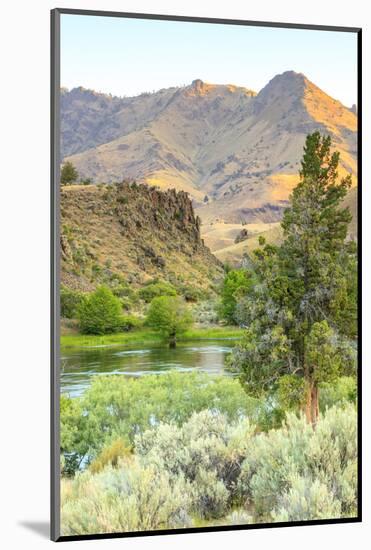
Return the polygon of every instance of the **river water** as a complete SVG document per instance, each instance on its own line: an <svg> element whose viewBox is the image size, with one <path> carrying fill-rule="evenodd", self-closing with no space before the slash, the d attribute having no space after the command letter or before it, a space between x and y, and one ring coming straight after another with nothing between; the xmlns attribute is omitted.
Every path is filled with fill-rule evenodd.
<svg viewBox="0 0 371 550"><path fill-rule="evenodd" d="M134 347L116 345L112 346L103 346L91 348L75 348L61 350L61 391L73 397L81 395L89 386L94 376L120 375L130 377L138 377L153 374L160 374L172 370L183 372L195 370L206 372L210 374L220 374L231 375L224 369L226 356L230 353L235 343L233 340L200 340L193 342L178 343L176 349L171 349L165 345L154 345Z"/></svg>

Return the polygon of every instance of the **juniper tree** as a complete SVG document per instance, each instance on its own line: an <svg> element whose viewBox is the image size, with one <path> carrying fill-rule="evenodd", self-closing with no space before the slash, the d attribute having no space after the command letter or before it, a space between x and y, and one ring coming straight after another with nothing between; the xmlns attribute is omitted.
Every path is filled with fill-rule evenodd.
<svg viewBox="0 0 371 550"><path fill-rule="evenodd" d="M318 415L319 384L333 379L354 369L354 358L351 341L356 335L356 279L357 265L355 244L346 242L347 230L351 217L350 211L341 204L351 185L351 176L338 179L339 152L331 153L331 138L321 136L319 131L307 136L298 184L290 198L290 206L285 210L282 223L283 241L279 246L269 245L261 238L259 248L253 254L253 268L258 281L254 288L238 305L238 313L248 327L243 342L235 351L233 365L240 373L241 380L248 391L256 394L277 392L286 396L286 405L293 399L302 405L309 422L316 423Z"/></svg>
<svg viewBox="0 0 371 550"><path fill-rule="evenodd" d="M60 180L61 178L61 184L64 185L70 184L76 182L79 176L78 172L74 165L69 161L68 161L62 166Z"/></svg>

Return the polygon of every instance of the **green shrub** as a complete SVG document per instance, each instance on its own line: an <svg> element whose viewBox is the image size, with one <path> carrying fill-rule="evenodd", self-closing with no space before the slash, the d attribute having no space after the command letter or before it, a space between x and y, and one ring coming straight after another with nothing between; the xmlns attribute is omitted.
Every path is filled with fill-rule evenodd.
<svg viewBox="0 0 371 550"><path fill-rule="evenodd" d="M150 303L154 298L161 296L176 296L177 292L175 288L172 284L162 281L158 281L160 282L151 283L147 285L140 289L138 293L140 298L146 302L146 303Z"/></svg>
<svg viewBox="0 0 371 550"><path fill-rule="evenodd" d="M243 416L248 416L254 420L261 416L262 403L246 394L237 380L221 376L212 377L204 373L186 373L170 372L165 374L130 379L120 376L96 377L83 396L73 399L63 396L63 408L61 405L61 422L63 433L63 452L75 466L89 459L94 459L106 444L117 438L122 438L133 444L135 436L162 422L172 422L179 426L188 421L193 413L209 408L213 411L225 414L229 423Z"/></svg>
<svg viewBox="0 0 371 550"><path fill-rule="evenodd" d="M129 465L116 469L108 468L95 476L87 472L78 476L71 486L62 488L61 517L61 530L63 535L90 534L151 530L189 526L190 518L183 512L188 508L187 493L181 480L177 483L170 484L168 475L157 471L150 467L144 468L134 461Z"/></svg>
<svg viewBox="0 0 371 550"><path fill-rule="evenodd" d="M119 281L115 280L112 283L111 289L114 295L121 299L125 298L129 299L132 303L136 303L138 301L138 297L136 291L127 283L123 281L117 282Z"/></svg>
<svg viewBox="0 0 371 550"><path fill-rule="evenodd" d="M137 317L133 315L122 315L121 318L120 325L120 329L124 331L129 331L135 329L137 329L143 326L143 321Z"/></svg>
<svg viewBox="0 0 371 550"><path fill-rule="evenodd" d="M238 494L244 503L254 503L256 520L270 521L272 512L276 510L279 517L283 517L283 505L290 501L294 503L300 491L307 491L308 482L295 482L300 478L305 478L325 486L333 499L339 502L341 517L356 515L357 485L357 439L356 435L357 417L354 406L348 405L343 408L335 407L329 410L321 417L314 431L304 420L293 415L289 415L285 426L278 430L272 430L266 434L260 434L256 436L243 464L238 482ZM287 513L292 520L295 512L295 507ZM323 493L320 499L326 499L325 491L318 486L318 490ZM313 501L312 512L315 507L315 493L309 496ZM305 511L297 509L298 516ZM333 510L337 512L338 503Z"/></svg>
<svg viewBox="0 0 371 550"><path fill-rule="evenodd" d="M79 467L89 451L94 445L96 435L95 422L92 417L88 418L84 413L81 401L78 399L72 399L62 393L60 400L60 438L61 452L63 457L62 466L62 471L63 475L72 476Z"/></svg>
<svg viewBox="0 0 371 550"><path fill-rule="evenodd" d="M62 480L62 534L79 534L192 526L194 521L218 519L218 523L227 525L258 522L301 521L355 516L357 499L357 417L354 405L334 407L320 417L315 430L303 419L290 414L283 427L265 434L258 433L246 418L228 419L227 415L212 409L195 413L186 421L178 425L175 421L157 424L135 436L134 454L124 454L121 446L110 443L97 462L99 472L94 475L90 471L76 475L74 480ZM99 404L95 409L99 417Z"/></svg>
<svg viewBox="0 0 371 550"><path fill-rule="evenodd" d="M355 516L357 504L357 416L355 407L349 404L343 408L335 407L328 410L317 426L307 450L309 474L313 480L319 480L330 488L334 498L340 502L341 508L341 516Z"/></svg>
<svg viewBox="0 0 371 550"><path fill-rule="evenodd" d="M123 297L125 298L120 298L120 301L122 309L128 312L130 311L132 307L132 303L130 299Z"/></svg>
<svg viewBox="0 0 371 550"><path fill-rule="evenodd" d="M289 481L289 490L278 497L278 508L272 512L272 519L276 522L304 521L308 520L329 519L341 518L341 505L339 501L335 499L329 487L319 481L308 478L293 476Z"/></svg>
<svg viewBox="0 0 371 550"><path fill-rule="evenodd" d="M288 479L292 472L292 468L302 474L306 464L306 451L309 440L313 432L311 427L302 420L291 414L288 418L287 424L280 429L257 435L254 439L253 446L249 449L248 456L242 465L241 473L238 483L238 492L243 503L254 502L255 516L263 520L267 519L266 514L275 507L277 497L288 488Z"/></svg>
<svg viewBox="0 0 371 550"><path fill-rule="evenodd" d="M101 286L83 300L78 310L78 314L80 330L84 334L106 334L116 332L121 329L122 316L121 314L122 310L120 300L114 296L109 288Z"/></svg>
<svg viewBox="0 0 371 550"><path fill-rule="evenodd" d="M206 300L209 296L209 292L205 290L186 284L177 285L178 294L182 295L187 302L197 302L202 300Z"/></svg>
<svg viewBox="0 0 371 550"><path fill-rule="evenodd" d="M205 519L220 518L227 513L229 498L229 493L223 482L218 478L216 472L211 470L200 469L197 473L196 477L192 486L192 512L196 514L199 517Z"/></svg>
<svg viewBox="0 0 371 550"><path fill-rule="evenodd" d="M230 426L227 416L215 411L205 410L194 414L180 428L173 424L161 424L154 430L149 430L135 437L135 449L139 456L143 457L144 463L154 465L160 471L165 471L170 474L172 479L183 478L192 484L192 494L193 510L200 518L218 518L224 515L234 495L237 480L240 473L240 465L244 457L255 428L246 419Z"/></svg>
<svg viewBox="0 0 371 550"><path fill-rule="evenodd" d="M66 287L62 286L60 292L60 312L61 316L69 319L73 319L77 317L79 308L84 298L84 293L70 289Z"/></svg>
<svg viewBox="0 0 371 550"><path fill-rule="evenodd" d="M90 178L82 178L80 181L81 184L84 185L91 185L93 182L94 181Z"/></svg>
<svg viewBox="0 0 371 550"><path fill-rule="evenodd" d="M237 324L236 313L236 309L239 299L251 289L253 282L252 274L244 269L227 269L225 277L220 292L221 300L220 298L219 313L221 318L232 324Z"/></svg>

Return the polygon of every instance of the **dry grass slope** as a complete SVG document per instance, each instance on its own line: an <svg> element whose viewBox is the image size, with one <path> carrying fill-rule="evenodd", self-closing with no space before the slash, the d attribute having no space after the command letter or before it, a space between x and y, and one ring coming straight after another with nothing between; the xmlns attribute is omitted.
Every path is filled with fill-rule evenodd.
<svg viewBox="0 0 371 550"><path fill-rule="evenodd" d="M201 289L207 289L222 272L221 265L204 244L200 236L199 220L194 213L192 203L184 192L169 191L165 192L143 185L134 185L126 183L117 186L73 186L63 187L61 193L61 248L62 252L61 265L62 284L72 288L84 290L91 290L99 283L112 280L119 275L135 285L140 285L155 277L174 282L188 284Z"/></svg>

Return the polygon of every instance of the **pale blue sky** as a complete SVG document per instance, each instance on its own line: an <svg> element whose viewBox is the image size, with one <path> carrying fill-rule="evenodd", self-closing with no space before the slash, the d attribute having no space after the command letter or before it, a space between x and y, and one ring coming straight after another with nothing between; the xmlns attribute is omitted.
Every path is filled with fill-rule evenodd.
<svg viewBox="0 0 371 550"><path fill-rule="evenodd" d="M198 77L207 82L223 84L230 83L247 87L258 92L274 76L287 70L302 72L313 82L330 95L350 106L357 101L357 39L354 33L256 27L171 21L145 20L63 14L61 18L61 85L70 89L79 86L119 96L130 96L172 86L186 85Z"/></svg>

